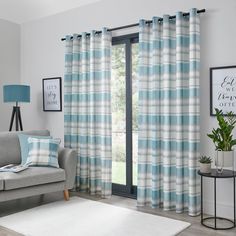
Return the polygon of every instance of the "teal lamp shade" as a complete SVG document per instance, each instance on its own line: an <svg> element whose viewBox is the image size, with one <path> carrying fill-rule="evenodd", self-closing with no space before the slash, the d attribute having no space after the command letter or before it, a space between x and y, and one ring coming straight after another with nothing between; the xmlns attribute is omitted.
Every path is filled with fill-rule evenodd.
<svg viewBox="0 0 236 236"><path fill-rule="evenodd" d="M29 103L30 101L30 86L24 85L6 85L4 86L3 87L3 92L4 102L24 102Z"/></svg>

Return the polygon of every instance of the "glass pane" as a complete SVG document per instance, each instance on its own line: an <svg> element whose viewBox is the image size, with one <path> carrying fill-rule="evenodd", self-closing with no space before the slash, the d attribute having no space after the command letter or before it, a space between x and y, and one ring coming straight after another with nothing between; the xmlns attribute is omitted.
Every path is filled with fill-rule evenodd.
<svg viewBox="0 0 236 236"><path fill-rule="evenodd" d="M132 43L132 132L133 152L133 185L137 185L137 170L138 150L138 43L134 43L133 45Z"/></svg>
<svg viewBox="0 0 236 236"><path fill-rule="evenodd" d="M126 99L125 80L125 46L126 45L122 44L112 46L112 79L111 83L112 101L112 182L119 184L126 185L126 109L125 111L126 106L126 102L125 97Z"/></svg>

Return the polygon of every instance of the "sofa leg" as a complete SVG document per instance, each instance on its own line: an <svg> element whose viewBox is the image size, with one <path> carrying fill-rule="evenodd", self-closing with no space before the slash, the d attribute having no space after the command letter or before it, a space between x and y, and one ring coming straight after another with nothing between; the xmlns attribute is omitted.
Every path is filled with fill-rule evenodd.
<svg viewBox="0 0 236 236"><path fill-rule="evenodd" d="M64 190L64 200L67 201L69 200L69 191L68 190Z"/></svg>

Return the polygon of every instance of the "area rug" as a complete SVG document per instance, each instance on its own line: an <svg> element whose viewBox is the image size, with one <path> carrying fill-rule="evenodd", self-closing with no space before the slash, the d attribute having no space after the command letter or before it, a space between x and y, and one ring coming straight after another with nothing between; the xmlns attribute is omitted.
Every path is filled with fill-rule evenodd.
<svg viewBox="0 0 236 236"><path fill-rule="evenodd" d="M69 202L64 201L60 201L44 205L31 209L0 218L0 225L27 236L99 236L168 236L177 234L189 226L189 223L149 214L116 206L77 197L72 197Z"/></svg>

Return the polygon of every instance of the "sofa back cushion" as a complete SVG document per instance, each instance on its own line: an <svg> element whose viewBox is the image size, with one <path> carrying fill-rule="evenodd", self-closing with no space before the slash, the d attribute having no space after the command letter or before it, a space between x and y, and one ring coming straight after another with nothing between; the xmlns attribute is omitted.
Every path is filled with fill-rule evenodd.
<svg viewBox="0 0 236 236"><path fill-rule="evenodd" d="M47 130L36 130L32 131L28 131L12 132L0 132L0 167L9 164L20 164L21 162L21 152L19 140L17 134L19 133L31 135L42 136L49 136L50 134L51 133Z"/></svg>

